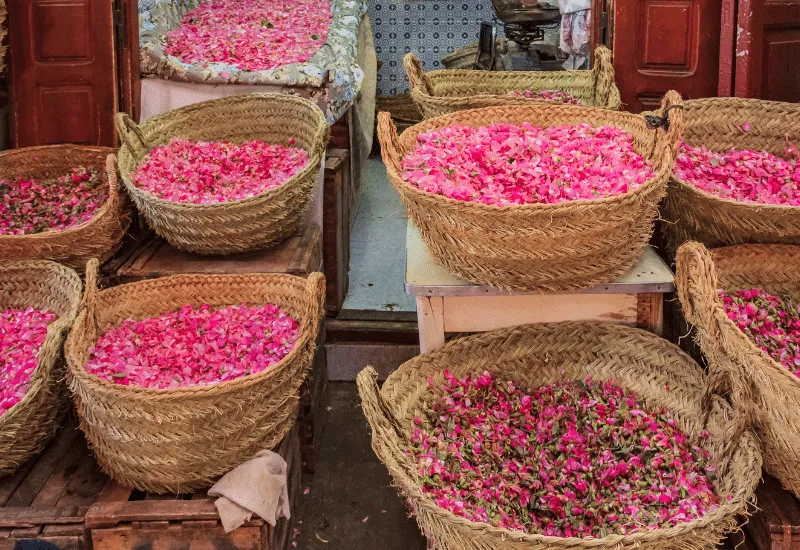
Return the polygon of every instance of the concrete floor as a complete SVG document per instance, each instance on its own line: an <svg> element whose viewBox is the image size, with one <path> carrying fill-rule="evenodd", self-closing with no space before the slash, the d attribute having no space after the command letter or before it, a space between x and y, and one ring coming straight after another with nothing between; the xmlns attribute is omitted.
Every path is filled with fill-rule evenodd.
<svg viewBox="0 0 800 550"><path fill-rule="evenodd" d="M304 480L304 488L310 488L309 494L303 496L299 512L299 532L294 540L299 550L425 550L426 544L413 518L408 517L406 509L397 492L391 485L391 479L386 469L373 452L370 445L371 432L363 415L355 383L331 383L329 411L318 454L319 460L316 472L310 480Z"/></svg>

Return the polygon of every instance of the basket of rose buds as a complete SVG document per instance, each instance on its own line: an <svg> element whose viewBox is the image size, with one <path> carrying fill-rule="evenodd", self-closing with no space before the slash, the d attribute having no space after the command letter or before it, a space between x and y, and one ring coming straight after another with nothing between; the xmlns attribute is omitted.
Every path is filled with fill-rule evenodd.
<svg viewBox="0 0 800 550"><path fill-rule="evenodd" d="M311 365L323 306L324 278L319 272L305 278L282 274L213 275L182 275L132 283L98 291L97 285L97 262L91 262L87 269L86 291L83 305L65 348L69 381L81 426L101 467L117 481L142 490L159 493L183 493L212 485L215 479L262 450L276 446L292 426L296 414L300 387Z"/></svg>
<svg viewBox="0 0 800 550"><path fill-rule="evenodd" d="M707 98L685 102L685 129L664 205L664 231L673 253L684 241L695 240L711 247L753 243L800 244L800 105L754 99L732 98Z"/></svg>
<svg viewBox="0 0 800 550"><path fill-rule="evenodd" d="M425 73L418 57L411 52L404 57L404 64L410 84L410 95L426 119L464 110L501 105L523 105L539 102L577 104L614 110L621 109L620 93L615 83L611 51L604 46L598 46L595 53L595 66L590 70L552 71L489 71L462 69L444 69Z"/></svg>
<svg viewBox="0 0 800 550"><path fill-rule="evenodd" d="M372 429L372 448L387 467L427 538L441 550L547 548L714 549L737 524L737 515L745 512L760 475L761 456L755 436L747 427L746 412L705 391L703 370L676 346L645 331L612 324L567 322L514 327L457 339L405 363L378 388L374 369L367 367L357 377L365 415Z"/></svg>
<svg viewBox="0 0 800 550"><path fill-rule="evenodd" d="M57 429L60 415L67 403L62 346L75 318L81 300L82 286L76 271L50 261L0 262L0 476L10 473L41 450Z"/></svg>
<svg viewBox="0 0 800 550"><path fill-rule="evenodd" d="M708 362L709 371L725 383L744 387L750 399L757 433L762 444L766 470L781 480L787 489L800 497L800 358L800 245L737 245L709 250L698 242L687 242L679 248L676 261L676 283L681 304L687 320L694 326L696 338Z"/></svg>
<svg viewBox="0 0 800 550"><path fill-rule="evenodd" d="M453 113L414 125L398 137L389 113L379 113L378 133L387 173L434 258L455 274L472 282L510 290L563 291L580 289L611 281L631 268L650 238L671 169L682 126L682 100L677 92L669 92L664 98L657 128L641 115L580 106L537 103L523 106L491 107Z"/></svg>
<svg viewBox="0 0 800 550"><path fill-rule="evenodd" d="M82 271L90 258L107 259L117 250L130 223L131 209L126 193L119 187L115 159L110 156L115 152L111 148L65 145L54 145L14 149L0 152L0 196L4 197L0 204L0 260L52 260Z"/></svg>
<svg viewBox="0 0 800 550"><path fill-rule="evenodd" d="M149 119L139 126L123 113L116 115L117 130L123 143L119 156L119 167L126 188L151 227L175 247L200 254L227 254L271 247L291 236L302 221L307 210L317 181L330 130L322 111L311 100L280 94L248 94L193 104Z"/></svg>

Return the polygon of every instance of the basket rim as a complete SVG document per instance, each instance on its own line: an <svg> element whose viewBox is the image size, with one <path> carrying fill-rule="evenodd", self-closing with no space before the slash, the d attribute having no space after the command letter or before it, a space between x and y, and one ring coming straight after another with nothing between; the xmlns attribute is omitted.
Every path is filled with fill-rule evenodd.
<svg viewBox="0 0 800 550"><path fill-rule="evenodd" d="M108 395L113 394L128 397L132 396L164 400L198 396L212 392L217 393L221 390L228 392L252 385L274 377L300 354L305 346L314 345L316 341L319 321L313 316L305 323L294 317L300 328L300 332L290 352L278 362L260 372L212 384L170 388L151 388L132 385L122 385L113 383L87 371L84 364L79 364L74 360L72 350L76 345L72 331L67 338L64 355L71 375L82 382L100 386ZM229 274L216 274L212 275L196 274L173 275L156 279L138 281L96 291L98 296L110 293L119 294L129 289L141 286L155 288L179 281L185 282L247 278L268 280L277 279L305 281L305 290L319 288L321 280L324 286L324 279L321 273L313 272L307 278L294 275L277 273ZM84 309L75 317L75 324L86 319L88 311ZM315 305L318 318L323 310L317 299ZM311 302L316 297L311 295L306 298ZM219 307L226 307L238 304L225 304ZM172 310L165 310L162 314Z"/></svg>
<svg viewBox="0 0 800 550"><path fill-rule="evenodd" d="M769 204L754 202L747 202L730 199L722 198L700 189L685 180L678 177L673 170L671 177L674 181L680 185L681 189L690 193L694 193L705 200L712 201L738 208L753 209L765 209L783 213L795 211L800 215L800 206Z"/></svg>
<svg viewBox="0 0 800 550"><path fill-rule="evenodd" d="M699 518L670 527L661 527L657 529L636 531L625 535L613 534L602 537L558 537L513 530L464 518L440 507L422 491L419 484L415 483L410 487L402 487L403 492L413 491L409 498L413 498L418 506L437 516L444 516L447 520L460 526L483 531L507 539L538 544L548 544L557 547L591 547L636 544L655 537L664 538L663 532L669 530L671 538L684 535L706 525L724 520L736 513L740 513L744 503L734 499L720 504L718 508ZM676 345L644 330L606 322L592 321L566 321L562 322L523 325L501 329L482 334L498 340L504 339L506 335L516 330L534 330L541 328L565 327L579 325L589 325L599 328L608 327L612 330L623 330L629 333L637 333L651 340L653 344L672 351L694 363L692 359ZM410 359L407 363L422 361L431 362L440 355L445 355L467 345L470 337L448 341L434 351ZM747 428L740 437L745 444L748 440L754 448L758 444L751 428ZM713 396L714 410L725 410L733 408L719 396ZM390 377L399 377L404 364L390 374ZM406 455L399 456L389 450L396 460L406 460ZM732 456L742 452L744 445L740 444ZM383 386L379 391L383 393Z"/></svg>

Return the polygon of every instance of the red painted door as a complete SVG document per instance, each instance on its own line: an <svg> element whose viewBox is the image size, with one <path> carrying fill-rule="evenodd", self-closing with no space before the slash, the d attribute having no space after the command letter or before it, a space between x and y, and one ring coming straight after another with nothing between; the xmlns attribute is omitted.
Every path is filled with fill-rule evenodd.
<svg viewBox="0 0 800 550"><path fill-rule="evenodd" d="M12 0L8 5L9 42L10 48L11 136L14 147L62 143L113 145L115 140L113 117L118 108L119 94L112 0Z"/></svg>
<svg viewBox="0 0 800 550"><path fill-rule="evenodd" d="M625 109L635 112L657 108L664 93L672 88L687 98L697 98L717 95L719 64L720 20L721 8L719 0L614 0L611 6L613 27L612 39L616 79Z"/></svg>
<svg viewBox="0 0 800 550"><path fill-rule="evenodd" d="M741 97L748 97L791 102L800 102L800 0L739 0L737 12L737 35L735 39L734 86L734 95Z"/></svg>

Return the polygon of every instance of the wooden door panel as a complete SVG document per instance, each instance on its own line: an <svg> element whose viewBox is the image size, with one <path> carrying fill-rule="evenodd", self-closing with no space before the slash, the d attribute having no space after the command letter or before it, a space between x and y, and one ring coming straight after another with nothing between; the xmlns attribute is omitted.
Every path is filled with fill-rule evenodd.
<svg viewBox="0 0 800 550"><path fill-rule="evenodd" d="M674 88L685 97L703 97L716 95L718 66L720 5L714 0L617 0L614 4L614 28L613 39L614 63L617 81L626 109L638 112L658 107L663 93Z"/></svg>
<svg viewBox="0 0 800 550"><path fill-rule="evenodd" d="M13 144L18 147L59 143L114 145L113 117L118 105L112 5L111 0L18 0L8 3L8 14L10 46L11 130Z"/></svg>

